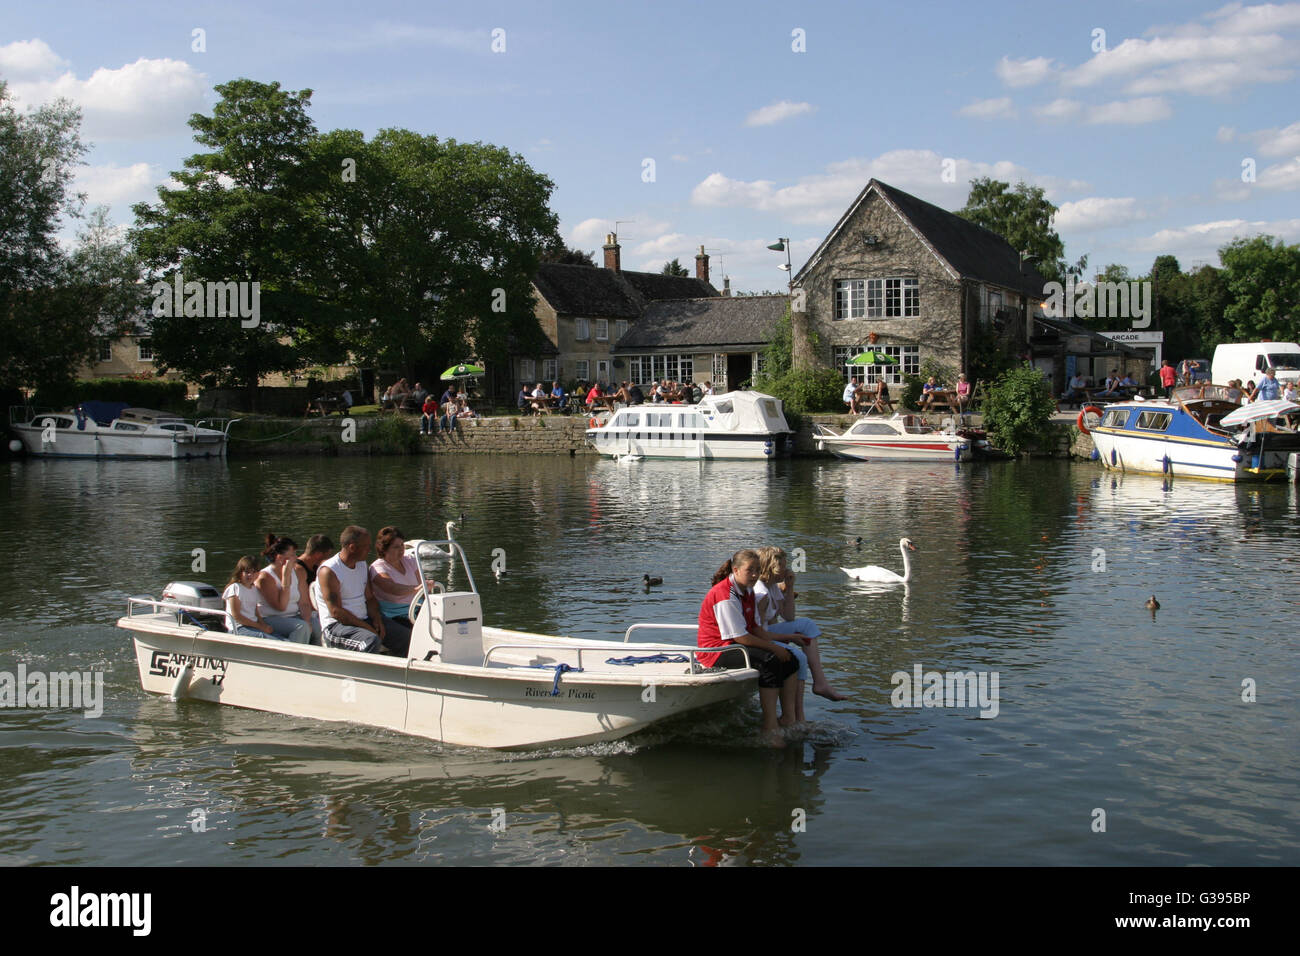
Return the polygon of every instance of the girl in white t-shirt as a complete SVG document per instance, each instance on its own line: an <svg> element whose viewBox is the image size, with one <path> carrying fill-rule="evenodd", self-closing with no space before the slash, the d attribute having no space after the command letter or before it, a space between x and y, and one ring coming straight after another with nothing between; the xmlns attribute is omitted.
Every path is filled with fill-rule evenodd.
<svg viewBox="0 0 1300 956"><path fill-rule="evenodd" d="M223 593L227 611L235 623L234 634L248 637L275 637L272 627L263 620L261 608L265 603L254 583L258 570L253 557L245 556L240 558Z"/></svg>
<svg viewBox="0 0 1300 956"><path fill-rule="evenodd" d="M848 699L833 688L824 672L816 639L821 633L819 628L811 619L796 616L795 607L794 574L788 568L786 554L783 549L771 546L758 549L760 561L760 579L755 585L756 617L760 627L775 634L788 635L788 646L799 661L798 686L795 703L795 720L802 723L805 719L803 709L804 684L811 675L813 682L813 693L834 701Z"/></svg>

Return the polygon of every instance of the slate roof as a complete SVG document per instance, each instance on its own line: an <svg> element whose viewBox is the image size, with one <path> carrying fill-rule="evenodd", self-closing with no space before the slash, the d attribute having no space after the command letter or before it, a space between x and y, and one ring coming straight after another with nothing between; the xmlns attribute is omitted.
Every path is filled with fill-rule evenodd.
<svg viewBox="0 0 1300 956"><path fill-rule="evenodd" d="M785 311L788 300L786 295L715 297L698 299L658 301L649 305L641 319L619 339L614 348L616 353L665 348L719 348L765 346L769 341L773 327Z"/></svg>
<svg viewBox="0 0 1300 956"><path fill-rule="evenodd" d="M823 250L840 232L843 226L869 193L874 190L895 207L962 278L977 280L1016 290L1034 297L1043 297L1043 284L1048 281L1037 272L1032 262L1021 264L1019 252L1004 239L992 231L873 178L800 271L795 281L819 258Z"/></svg>
<svg viewBox="0 0 1300 956"><path fill-rule="evenodd" d="M533 281L538 291L560 315L638 320L647 304L657 300L696 298L719 295L709 283L694 278L668 276L651 273L621 271L585 266L550 263L539 266Z"/></svg>

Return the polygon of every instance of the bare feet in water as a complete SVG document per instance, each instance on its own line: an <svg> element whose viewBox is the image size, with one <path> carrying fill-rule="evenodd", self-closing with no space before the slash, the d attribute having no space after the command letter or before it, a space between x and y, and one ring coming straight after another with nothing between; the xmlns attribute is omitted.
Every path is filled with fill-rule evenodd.
<svg viewBox="0 0 1300 956"><path fill-rule="evenodd" d="M778 749L786 747L786 742L782 728L779 728L763 732L763 740L766 745L772 748Z"/></svg>

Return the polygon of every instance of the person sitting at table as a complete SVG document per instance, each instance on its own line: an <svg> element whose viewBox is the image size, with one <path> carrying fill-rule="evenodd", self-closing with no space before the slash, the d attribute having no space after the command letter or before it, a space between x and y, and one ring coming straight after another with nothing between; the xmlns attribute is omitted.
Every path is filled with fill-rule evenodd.
<svg viewBox="0 0 1300 956"><path fill-rule="evenodd" d="M929 410L933 397L933 393L940 389L934 376L930 376L927 381L922 387L922 391L919 404L922 411Z"/></svg>
<svg viewBox="0 0 1300 956"><path fill-rule="evenodd" d="M591 411L595 411L599 403L603 402L604 394L598 381L591 388L588 392L586 398L586 403Z"/></svg>
<svg viewBox="0 0 1300 956"><path fill-rule="evenodd" d="M518 409L521 413L526 409L530 407L531 398L529 392L527 383L523 383L516 400Z"/></svg>
<svg viewBox="0 0 1300 956"><path fill-rule="evenodd" d="M392 399L393 389L391 385L383 393L380 400L380 410L392 407L393 397Z"/></svg>
<svg viewBox="0 0 1300 956"><path fill-rule="evenodd" d="M423 387L421 383L417 382L411 394L410 399L415 408L421 408L430 393Z"/></svg>
<svg viewBox="0 0 1300 956"><path fill-rule="evenodd" d="M1104 390L1096 393L1095 397L1099 398L1110 399L1123 397L1123 393L1120 389L1121 383L1121 378L1116 374L1106 377Z"/></svg>
<svg viewBox="0 0 1300 956"><path fill-rule="evenodd" d="M888 387L887 382L882 379L878 384L875 397L874 407L883 413L886 408L890 411L894 411L894 406L891 399Z"/></svg>
<svg viewBox="0 0 1300 956"><path fill-rule="evenodd" d="M471 419L481 417L469 407L464 396L459 396L456 401L457 410L456 411L456 419Z"/></svg>
<svg viewBox="0 0 1300 956"><path fill-rule="evenodd" d="M969 382L965 373L960 373L958 377L955 396L958 412L963 411L966 405L970 403L972 391L970 382Z"/></svg>
<svg viewBox="0 0 1300 956"><path fill-rule="evenodd" d="M550 396L554 408L558 411L563 410L566 404L567 396L564 390L558 381L553 381Z"/></svg>
<svg viewBox="0 0 1300 956"><path fill-rule="evenodd" d="M539 415L548 410L549 406L546 393L540 381L535 386L530 394L530 405L532 412Z"/></svg>
<svg viewBox="0 0 1300 956"><path fill-rule="evenodd" d="M859 388L857 383L850 379L846 384L843 390L842 396L842 400L851 414L858 414L858 394Z"/></svg>
<svg viewBox="0 0 1300 956"><path fill-rule="evenodd" d="M410 389L404 378L400 378L392 387L391 394L391 398L394 409L401 410L411 394Z"/></svg>
<svg viewBox="0 0 1300 956"><path fill-rule="evenodd" d="M1069 379L1067 390L1061 396L1061 401L1068 402L1076 402L1085 401L1087 397L1085 390L1087 386L1087 379L1077 372Z"/></svg>

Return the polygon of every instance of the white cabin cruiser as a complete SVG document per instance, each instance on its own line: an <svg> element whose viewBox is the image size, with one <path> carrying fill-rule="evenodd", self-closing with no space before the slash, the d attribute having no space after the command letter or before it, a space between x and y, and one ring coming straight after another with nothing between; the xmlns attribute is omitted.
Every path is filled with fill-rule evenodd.
<svg viewBox="0 0 1300 956"><path fill-rule="evenodd" d="M922 416L900 413L890 417L864 416L841 434L822 424L816 424L813 437L819 451L827 451L839 458L863 461L968 461L972 456L972 440L950 428L939 430L928 424Z"/></svg>
<svg viewBox="0 0 1300 956"><path fill-rule="evenodd" d="M192 424L172 413L140 408L127 408L126 403L86 401L70 412L34 412L26 422L11 422L11 426L30 455L48 457L94 457L168 459L223 456L226 450L230 420L208 420ZM11 409L11 420L17 409ZM206 423L219 427L203 427Z"/></svg>
<svg viewBox="0 0 1300 956"><path fill-rule="evenodd" d="M617 458L720 459L764 459L787 453L791 450L793 433L785 419L781 401L775 397L754 391L736 391L714 396L707 396L697 405L661 403L626 406L618 409L601 425L594 419L585 436L598 453Z"/></svg>
<svg viewBox="0 0 1300 956"><path fill-rule="evenodd" d="M576 640L483 626L480 599L459 544L446 540L421 542L420 550L438 546L454 553L467 575L469 591L445 592L427 582L411 604L412 633L408 654L402 658L241 636L205 626L204 615L226 616L213 589L182 582L167 586L172 598L133 597L116 625L132 632L142 688L146 691L304 717L377 726L454 745L510 749L578 745L624 737L657 722L702 707L751 695L758 679L743 648L727 652L744 656L744 666L729 670L705 670L696 664L697 654L717 651L688 645L628 642L637 630L696 630L694 625L635 624L627 629L622 640Z"/></svg>

